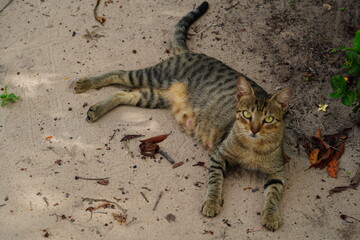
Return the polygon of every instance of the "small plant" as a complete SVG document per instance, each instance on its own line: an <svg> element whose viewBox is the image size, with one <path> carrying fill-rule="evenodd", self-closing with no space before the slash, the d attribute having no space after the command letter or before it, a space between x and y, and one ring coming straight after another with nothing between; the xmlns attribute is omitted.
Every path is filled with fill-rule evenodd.
<svg viewBox="0 0 360 240"><path fill-rule="evenodd" d="M0 96L1 101L2 99L1 106L5 106L7 103L8 102L14 103L16 100L20 99L20 97L15 95L16 94L12 93L8 94L7 90L7 86L3 87L5 88L1 88L1 89L3 92Z"/></svg>
<svg viewBox="0 0 360 240"><path fill-rule="evenodd" d="M334 91L330 93L330 97L335 98L341 98L342 103L347 106L354 106L353 112L357 112L360 108L360 30L358 30L355 35L353 42L353 48L340 47L339 50L346 51L346 60L342 66L347 69L344 76L338 75L332 76L331 81L331 85L333 90ZM338 50L334 50L331 52L335 52Z"/></svg>

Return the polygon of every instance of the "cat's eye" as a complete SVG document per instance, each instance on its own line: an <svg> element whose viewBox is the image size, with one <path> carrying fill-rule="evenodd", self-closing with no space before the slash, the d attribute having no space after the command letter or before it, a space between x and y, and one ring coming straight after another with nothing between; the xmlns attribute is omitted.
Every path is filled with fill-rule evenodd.
<svg viewBox="0 0 360 240"><path fill-rule="evenodd" d="M245 110L241 112L243 113L242 114L244 118L249 119L251 118L251 113Z"/></svg>
<svg viewBox="0 0 360 240"><path fill-rule="evenodd" d="M264 121L265 123L269 123L273 122L274 118L275 117L269 116L265 118Z"/></svg>

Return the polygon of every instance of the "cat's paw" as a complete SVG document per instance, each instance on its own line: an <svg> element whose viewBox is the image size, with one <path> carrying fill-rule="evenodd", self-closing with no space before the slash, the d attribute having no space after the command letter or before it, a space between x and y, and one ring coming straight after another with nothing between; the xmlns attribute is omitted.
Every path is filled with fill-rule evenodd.
<svg viewBox="0 0 360 240"><path fill-rule="evenodd" d="M282 220L279 214L279 211L268 211L264 210L263 213L261 223L265 228L271 231L276 231L281 226L282 222Z"/></svg>
<svg viewBox="0 0 360 240"><path fill-rule="evenodd" d="M220 213L221 208L220 201L215 201L217 200L207 198L203 203L201 210L201 213L205 216L210 217L214 217Z"/></svg>
<svg viewBox="0 0 360 240"><path fill-rule="evenodd" d="M73 89L74 89L76 93L81 93L86 91L92 88L92 81L90 79L86 78L82 79L80 79L74 82L73 85Z"/></svg>
<svg viewBox="0 0 360 240"><path fill-rule="evenodd" d="M87 116L86 120L90 122L93 122L99 119L103 114L101 110L101 106L99 106L96 104L94 105L92 105L87 112Z"/></svg>

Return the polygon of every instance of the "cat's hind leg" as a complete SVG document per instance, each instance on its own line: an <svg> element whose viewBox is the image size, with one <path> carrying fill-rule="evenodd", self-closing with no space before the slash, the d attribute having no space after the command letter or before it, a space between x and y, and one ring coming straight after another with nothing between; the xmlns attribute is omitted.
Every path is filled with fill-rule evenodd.
<svg viewBox="0 0 360 240"><path fill-rule="evenodd" d="M93 122L97 120L105 114L114 108L120 105L125 105L136 106L146 108L168 108L169 104L168 100L164 97L164 93L160 90L147 88L141 89L136 89L129 92L127 91L120 91L112 95L106 99L95 104L90 107L87 113L87 121Z"/></svg>
<svg viewBox="0 0 360 240"><path fill-rule="evenodd" d="M117 84L126 85L126 78L127 72L125 71L119 70L121 71L116 71L112 72L99 76L95 77L83 78L75 81L72 86L77 93L81 93L91 89L95 89L110 85Z"/></svg>
<svg viewBox="0 0 360 240"><path fill-rule="evenodd" d="M84 92L91 89L95 89L110 85L117 84L128 87L133 88L146 88L163 89L167 89L171 84L171 74L169 69L173 68L176 61L172 61L169 59L151 67L137 70L125 71L121 70L108 73L99 76L93 77L83 78L75 81L72 86L77 93Z"/></svg>

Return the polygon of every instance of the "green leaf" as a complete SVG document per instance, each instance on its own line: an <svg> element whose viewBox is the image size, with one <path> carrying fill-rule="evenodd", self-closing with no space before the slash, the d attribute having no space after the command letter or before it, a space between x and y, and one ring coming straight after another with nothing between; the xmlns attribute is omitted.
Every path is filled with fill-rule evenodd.
<svg viewBox="0 0 360 240"><path fill-rule="evenodd" d="M360 100L360 79L357 84L357 86L355 90L358 100L359 102Z"/></svg>
<svg viewBox="0 0 360 240"><path fill-rule="evenodd" d="M353 45L356 50L360 51L360 30L358 30L355 35L353 42Z"/></svg>
<svg viewBox="0 0 360 240"><path fill-rule="evenodd" d="M347 85L345 80L343 76L337 75L336 75L331 78L331 85L334 91L338 93L345 93L346 89L347 89Z"/></svg>
<svg viewBox="0 0 360 240"><path fill-rule="evenodd" d="M332 92L328 95L332 98L340 98L344 96L345 94L346 93L340 94L342 93Z"/></svg>
<svg viewBox="0 0 360 240"><path fill-rule="evenodd" d="M351 66L347 72L347 73L351 75L358 76L360 73L360 65L355 64Z"/></svg>
<svg viewBox="0 0 360 240"><path fill-rule="evenodd" d="M348 90L346 94L342 99L342 103L347 106L350 106L355 102L356 98L356 93L354 91L350 90Z"/></svg>
<svg viewBox="0 0 360 240"><path fill-rule="evenodd" d="M18 99L21 97L17 96L13 93L8 94L7 91L7 87L6 85L3 89L3 91L4 93L0 95L0 99L2 100L1 102L1 106L4 106L8 103L6 102L11 102L13 103Z"/></svg>
<svg viewBox="0 0 360 240"><path fill-rule="evenodd" d="M360 50L354 48L342 47L344 46L340 47L339 48L338 50L350 51L354 51L360 53Z"/></svg>
<svg viewBox="0 0 360 240"><path fill-rule="evenodd" d="M332 48L331 53L336 53L337 51L337 49L333 49Z"/></svg>
<svg viewBox="0 0 360 240"><path fill-rule="evenodd" d="M351 64L357 63L358 57L358 53L354 51L348 51L347 53L346 51L346 56L347 60L351 62Z"/></svg>

